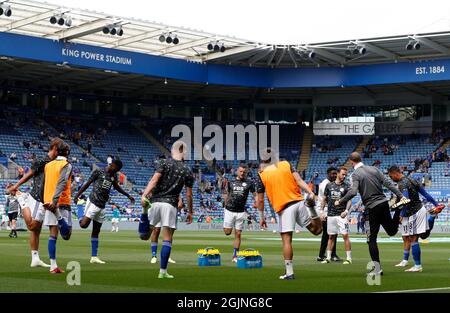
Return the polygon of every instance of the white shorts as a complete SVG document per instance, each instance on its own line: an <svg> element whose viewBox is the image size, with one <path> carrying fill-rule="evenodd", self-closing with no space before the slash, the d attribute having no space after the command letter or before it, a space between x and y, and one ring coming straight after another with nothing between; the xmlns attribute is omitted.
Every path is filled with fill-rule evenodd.
<svg viewBox="0 0 450 313"><path fill-rule="evenodd" d="M103 223L105 219L105 216L104 209L98 207L94 204L88 199L85 206L84 215L85 216L92 220L93 220L99 223Z"/></svg>
<svg viewBox="0 0 450 313"><path fill-rule="evenodd" d="M349 230L349 225L348 220L347 218L343 218L339 216L331 216L327 217L327 231L328 235L335 235L340 234L344 235L348 234Z"/></svg>
<svg viewBox="0 0 450 313"><path fill-rule="evenodd" d="M55 215L55 214L48 210L45 210L45 215L43 223L44 226L56 226L58 225L58 221ZM60 209L60 215L65 219L67 224L71 227L72 225L72 216L71 211L64 209Z"/></svg>
<svg viewBox="0 0 450 313"><path fill-rule="evenodd" d="M119 223L119 218L112 218L111 222L114 223Z"/></svg>
<svg viewBox="0 0 450 313"><path fill-rule="evenodd" d="M246 219L246 212L233 212L226 209L224 209L224 220L223 227L226 228L234 228L237 230L243 230L243 226L244 222Z"/></svg>
<svg viewBox="0 0 450 313"><path fill-rule="evenodd" d="M22 211L25 206L26 208L27 206L30 210L31 215L32 219L38 221L42 223L44 219L46 210L45 209L42 203L33 198L29 193L27 193L22 196L25 202L25 205L23 208L21 204ZM20 205L21 201L19 201Z"/></svg>
<svg viewBox="0 0 450 313"><path fill-rule="evenodd" d="M426 232L429 228L427 217L427 211L425 207L422 207L420 210L411 216L407 217L403 217L401 225L402 231L402 236L418 235Z"/></svg>
<svg viewBox="0 0 450 313"><path fill-rule="evenodd" d="M303 201L291 205L278 213L279 219L279 229L280 233L292 232L295 231L295 225L297 224L301 227L307 227L311 222L311 218L310 214Z"/></svg>
<svg viewBox="0 0 450 313"><path fill-rule="evenodd" d="M152 203L152 207L149 211L149 222L151 226L158 227L168 227L172 229L177 229L177 208L176 208L168 203L160 202L156 202Z"/></svg>

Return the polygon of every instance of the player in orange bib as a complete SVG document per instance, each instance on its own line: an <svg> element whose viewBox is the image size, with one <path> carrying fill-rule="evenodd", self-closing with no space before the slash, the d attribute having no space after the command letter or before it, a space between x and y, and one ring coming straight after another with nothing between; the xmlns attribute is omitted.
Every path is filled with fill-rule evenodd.
<svg viewBox="0 0 450 313"><path fill-rule="evenodd" d="M44 225L49 226L50 232L48 247L50 261L51 265L50 270L51 273L63 273L64 271L57 266L56 259L56 242L58 234L60 228L61 236L64 240L69 240L71 235L71 230L72 224L70 202L71 204L71 191L72 169L72 165L68 162L67 158L70 153L70 146L63 142L58 147L58 157L54 160L45 165L44 202L44 206L46 209L44 220Z"/></svg>
<svg viewBox="0 0 450 313"><path fill-rule="evenodd" d="M286 161L279 161L275 155L274 151L268 148L266 158L269 161L263 161L257 180L258 205L261 227L267 227L264 215L264 194L265 192L272 206L279 217L279 228L283 244L283 254L285 262L286 272L279 278L287 280L295 279L293 268L293 260L292 235L296 224L302 227L306 227L313 235L319 235L322 231L322 225L319 217L314 208L314 201L315 195L297 172L293 170L291 164ZM309 197L306 201L309 205L305 205L304 197L301 192L302 189L308 193Z"/></svg>

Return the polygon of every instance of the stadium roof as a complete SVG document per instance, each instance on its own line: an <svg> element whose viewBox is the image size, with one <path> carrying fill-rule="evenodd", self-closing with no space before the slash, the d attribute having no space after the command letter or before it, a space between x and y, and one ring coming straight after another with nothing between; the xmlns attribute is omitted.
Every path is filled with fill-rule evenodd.
<svg viewBox="0 0 450 313"><path fill-rule="evenodd" d="M165 25L154 22L105 14L100 12L63 7L53 4L28 0L12 0L8 1L0 1L11 6L12 15L8 17L0 16L0 31L16 33L55 40L61 40L123 50L182 59L199 62L216 63L262 67L299 67L344 66L367 64L402 62L450 57L450 32L414 34L374 38L365 38L332 42L315 43L291 45L275 45L240 39L230 36L223 36L181 27ZM71 27L52 24L48 20L56 14L64 14L72 19ZM122 36L106 34L102 32L103 28L110 25L121 26L124 32ZM176 45L159 41L159 36L170 32L178 37L180 42ZM218 42L226 47L225 52L208 51L207 44ZM406 46L410 41L420 43L420 49L407 50ZM352 52L359 49L364 50L364 54ZM313 51L314 57L310 57Z"/></svg>

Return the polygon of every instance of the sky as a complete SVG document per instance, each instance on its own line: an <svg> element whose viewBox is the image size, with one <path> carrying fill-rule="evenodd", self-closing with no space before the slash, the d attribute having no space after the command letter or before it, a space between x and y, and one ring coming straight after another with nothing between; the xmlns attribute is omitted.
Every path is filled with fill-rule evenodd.
<svg viewBox="0 0 450 313"><path fill-rule="evenodd" d="M307 1L303 0L223 0L128 0L124 1L108 0L48 0L48 2L63 6L94 10L117 16L138 18L170 25L191 28L219 35L226 35L257 42L273 44L299 44L358 39L383 36L411 34L439 31L450 31L450 1L446 0L314 0Z"/></svg>

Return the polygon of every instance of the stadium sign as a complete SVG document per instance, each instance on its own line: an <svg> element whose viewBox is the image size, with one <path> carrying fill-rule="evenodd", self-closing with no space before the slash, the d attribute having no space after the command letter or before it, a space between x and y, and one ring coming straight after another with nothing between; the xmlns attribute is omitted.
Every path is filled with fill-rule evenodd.
<svg viewBox="0 0 450 313"><path fill-rule="evenodd" d="M314 123L313 127L313 131L314 135L328 135L332 136L337 135L374 135L375 131L374 122L361 122L359 123Z"/></svg>
<svg viewBox="0 0 450 313"><path fill-rule="evenodd" d="M26 59L78 67L82 67L159 77L202 83L265 88L344 87L380 84L415 83L429 81L439 81L450 80L450 58L437 60L382 64L360 65L340 67L300 68L268 68L250 67L219 64L205 64L167 57L76 43L58 41L25 35L4 32L0 32L0 56L15 58Z"/></svg>
<svg viewBox="0 0 450 313"><path fill-rule="evenodd" d="M61 53L62 57L78 58L100 62L113 63L127 65L132 65L132 59L127 57L116 56L108 54L101 53L83 50L74 49L66 48L62 48Z"/></svg>
<svg viewBox="0 0 450 313"><path fill-rule="evenodd" d="M398 135L421 134L432 134L432 121L406 121L404 122L377 122L375 125L375 133L378 135Z"/></svg>

